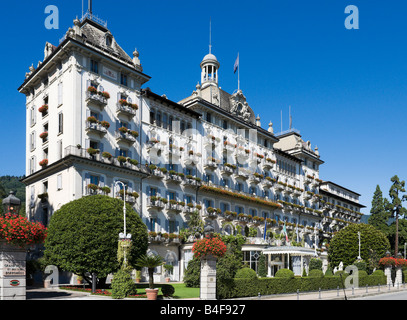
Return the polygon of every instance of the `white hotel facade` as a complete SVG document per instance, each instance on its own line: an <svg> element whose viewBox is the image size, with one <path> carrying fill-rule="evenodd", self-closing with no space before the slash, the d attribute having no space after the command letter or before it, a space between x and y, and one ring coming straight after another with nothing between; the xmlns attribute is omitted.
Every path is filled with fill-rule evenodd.
<svg viewBox="0 0 407 320"><path fill-rule="evenodd" d="M192 95L179 102L173 102L143 86L151 79L143 71L137 50L131 58L116 42L114 37L103 22L98 21L88 14L81 20L76 19L57 47L47 43L44 52L44 59L36 68L31 67L18 91L26 95L26 192L27 214L31 220L40 221L47 225L53 213L66 203L83 197L102 193L113 197L120 196L114 182L120 181L126 184L126 202L130 203L146 224L150 233L149 251L160 254L167 263L174 265L172 280L181 280L188 262L192 257L191 247L196 232L188 232L193 212L198 212L202 221L211 221L216 232L230 234L242 233L248 239L243 248L245 261L256 270L259 255L262 251L268 259L268 272L270 277L281 267L290 267L299 275L312 256L326 254L325 245L335 231L351 223L358 223L361 216L359 194L319 177L319 166L323 164L317 148L313 149L295 129L276 136L271 123L265 130L239 89L233 95L219 88L220 64L213 54L207 54L201 63L201 80ZM284 221L290 236L289 244L281 232ZM158 270L156 281L163 280L163 270ZM186 234L187 241L181 241L179 234ZM264 240L265 227L268 234Z"/></svg>

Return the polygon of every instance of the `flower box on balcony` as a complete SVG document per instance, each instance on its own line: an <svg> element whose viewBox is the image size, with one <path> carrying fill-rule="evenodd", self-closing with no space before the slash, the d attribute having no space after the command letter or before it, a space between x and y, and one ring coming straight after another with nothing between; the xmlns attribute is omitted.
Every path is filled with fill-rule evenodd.
<svg viewBox="0 0 407 320"><path fill-rule="evenodd" d="M48 137L48 132L44 132L40 134L40 138L43 140L46 140Z"/></svg>
<svg viewBox="0 0 407 320"><path fill-rule="evenodd" d="M46 113L47 115L48 109L49 108L47 104L45 104L41 106L38 110L39 112L43 114L43 117Z"/></svg>
<svg viewBox="0 0 407 320"><path fill-rule="evenodd" d="M96 149L90 147L90 148L87 149L87 153L92 156L93 156L100 153L100 150Z"/></svg>
<svg viewBox="0 0 407 320"><path fill-rule="evenodd" d="M48 159L45 159L41 161L40 160L39 165L44 168L45 167L47 166L49 162L48 163Z"/></svg>

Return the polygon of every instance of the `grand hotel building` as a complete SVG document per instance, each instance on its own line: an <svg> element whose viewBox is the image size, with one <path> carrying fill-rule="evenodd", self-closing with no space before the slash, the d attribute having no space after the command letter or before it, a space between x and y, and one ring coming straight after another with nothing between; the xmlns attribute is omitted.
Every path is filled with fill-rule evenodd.
<svg viewBox="0 0 407 320"><path fill-rule="evenodd" d="M192 227L197 225L196 213L203 225L210 221L216 232L227 234L241 233L247 237L243 248L245 261L255 270L261 252L268 258L268 275L272 276L281 267L290 267L299 275L313 255L325 256L325 245L335 231L351 223L359 223L361 216L359 194L319 177L319 168L323 163L317 148L312 149L296 129L276 135L271 122L265 130L240 89L231 94L220 89L220 63L212 53L206 54L201 63L201 81L190 96L178 102L172 101L144 86L151 78L144 73L137 50L130 57L119 45L105 23L88 13L80 20L76 19L58 45L46 43L42 62L30 67L18 91L26 95L26 185L27 213L30 219L48 224L52 214L64 204L82 197L102 193L113 197L122 196L139 213L149 230L149 251L159 254L174 267L171 277L174 281L182 280L185 269L192 256L192 243L197 235ZM120 195L116 180L126 184L126 195ZM154 280L163 281L164 272L159 268ZM288 242L283 232L284 224L289 238Z"/></svg>

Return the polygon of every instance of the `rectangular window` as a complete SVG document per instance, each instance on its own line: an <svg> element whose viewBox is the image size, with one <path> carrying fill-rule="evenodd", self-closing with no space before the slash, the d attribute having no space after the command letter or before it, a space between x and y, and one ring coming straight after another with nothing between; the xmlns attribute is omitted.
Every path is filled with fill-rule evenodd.
<svg viewBox="0 0 407 320"><path fill-rule="evenodd" d="M63 103L63 83L61 82L62 83L58 83L58 106L61 106Z"/></svg>
<svg viewBox="0 0 407 320"><path fill-rule="evenodd" d="M123 74L121 74L121 85L127 86L128 85L127 80L127 75Z"/></svg>
<svg viewBox="0 0 407 320"><path fill-rule="evenodd" d="M176 224L175 221L171 221L170 219L169 224L169 233L173 233L177 232L176 228Z"/></svg>
<svg viewBox="0 0 407 320"><path fill-rule="evenodd" d="M62 112L58 114L58 134L62 134L63 132L63 114Z"/></svg>
<svg viewBox="0 0 407 320"><path fill-rule="evenodd" d="M100 178L99 176L91 175L90 176L90 183L95 185L99 185Z"/></svg>
<svg viewBox="0 0 407 320"><path fill-rule="evenodd" d="M93 60L91 60L91 71L98 74L99 73L98 62Z"/></svg>
<svg viewBox="0 0 407 320"><path fill-rule="evenodd" d="M62 190L62 174L58 174L60 175L57 175L57 190Z"/></svg>

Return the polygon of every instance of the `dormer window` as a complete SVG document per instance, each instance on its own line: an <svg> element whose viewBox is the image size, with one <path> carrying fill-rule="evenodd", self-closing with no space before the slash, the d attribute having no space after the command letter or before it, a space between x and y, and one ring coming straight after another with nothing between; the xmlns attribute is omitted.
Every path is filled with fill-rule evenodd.
<svg viewBox="0 0 407 320"><path fill-rule="evenodd" d="M112 37L108 35L107 37L106 35L106 45L107 47L111 47L112 43Z"/></svg>

